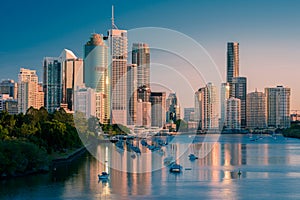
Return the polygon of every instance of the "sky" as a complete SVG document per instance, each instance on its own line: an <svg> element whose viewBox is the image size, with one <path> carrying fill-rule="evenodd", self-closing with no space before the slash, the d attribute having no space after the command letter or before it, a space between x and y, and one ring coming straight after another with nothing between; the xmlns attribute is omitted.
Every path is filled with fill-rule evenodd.
<svg viewBox="0 0 300 200"><path fill-rule="evenodd" d="M71 1L47 0L42 1L32 0L25 1L2 1L0 8L0 20L1 24L0 39L0 79L6 79L10 78L16 80L20 67L38 70L39 80L42 80L42 61L44 56L59 56L64 48L70 49L79 57L83 57L83 47L93 32L105 34L111 26L111 5L115 5L115 22L119 28L129 30L141 27L161 27L177 31L193 39L203 47L215 64L221 76L225 81L226 57L226 43L230 41L240 42L240 75L248 77L248 92L253 92L257 87L257 91L263 91L265 87L274 87L278 85L290 87L292 91L291 102L291 110L300 109L300 28L299 24L300 14L300 1L295 0L279 1L275 0L269 1L251 0L253 1L215 0L183 1L179 0L162 1L158 0L148 1L111 1L89 0L83 1L75 0ZM193 96L183 93L180 98L183 107L193 107ZM179 85L171 89L176 92L185 91L183 87ZM157 72L151 72L151 76L158 77ZM192 80L194 85L197 85L197 80ZM203 84L199 79L199 89ZM184 62L181 70L185 70ZM172 78L170 82L177 82Z"/></svg>

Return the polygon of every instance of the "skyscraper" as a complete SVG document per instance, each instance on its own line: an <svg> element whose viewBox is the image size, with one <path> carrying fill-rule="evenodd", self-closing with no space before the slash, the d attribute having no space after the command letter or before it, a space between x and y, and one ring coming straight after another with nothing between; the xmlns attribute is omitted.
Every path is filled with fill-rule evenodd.
<svg viewBox="0 0 300 200"><path fill-rule="evenodd" d="M238 77L239 75L239 43L235 42L228 42L227 45L227 81L228 83L232 83L232 78L234 77Z"/></svg>
<svg viewBox="0 0 300 200"><path fill-rule="evenodd" d="M266 128L266 100L265 95L263 92L259 92L255 91L247 94L247 128L253 129L260 128L258 129L262 129Z"/></svg>
<svg viewBox="0 0 300 200"><path fill-rule="evenodd" d="M127 104L128 102L127 109L128 110L127 117L127 125L136 125L137 119L137 101L138 103L137 94L137 66L136 64L132 64L127 66Z"/></svg>
<svg viewBox="0 0 300 200"><path fill-rule="evenodd" d="M19 113L23 113L25 114L28 108L33 107L37 109L41 108L38 106L37 102L38 82L38 77L35 70L32 70L21 68L18 77L18 111Z"/></svg>
<svg viewBox="0 0 300 200"><path fill-rule="evenodd" d="M184 119L186 122L191 121L193 121L194 120L192 115L193 115L195 109L193 108L184 108Z"/></svg>
<svg viewBox="0 0 300 200"><path fill-rule="evenodd" d="M267 121L268 127L281 128L286 128L290 127L290 100L291 90L290 88L286 88L282 86L278 86L275 88L265 88L265 92L267 104Z"/></svg>
<svg viewBox="0 0 300 200"><path fill-rule="evenodd" d="M120 124L127 125L127 107L126 109L127 101L127 75L126 77L127 69L127 30L119 30L114 23L114 17L112 13L112 28L108 32L108 38L110 50L111 62L111 124Z"/></svg>
<svg viewBox="0 0 300 200"><path fill-rule="evenodd" d="M0 84L0 94L10 94L8 95L14 99L17 99L17 83L13 82L15 81L13 80L7 79L9 80L2 80L2 82Z"/></svg>
<svg viewBox="0 0 300 200"><path fill-rule="evenodd" d="M218 107L217 99L216 88L212 83L208 83L205 87L199 89L195 94L195 114L202 130L210 130L214 129L214 130L218 129L218 120L217 105Z"/></svg>
<svg viewBox="0 0 300 200"><path fill-rule="evenodd" d="M55 111L56 109L60 108L60 106L62 99L62 82L61 77L62 71L61 64L59 60L59 58L51 57L45 57L44 60L43 64L44 72L43 80L44 98L44 102L46 110L51 113Z"/></svg>
<svg viewBox="0 0 300 200"><path fill-rule="evenodd" d="M75 89L77 85L82 85L83 83L83 60L79 58L77 58L73 52L67 49L64 49L59 57L61 63L62 75L62 104L66 105L67 109L71 111L75 108L73 108L74 100L74 89Z"/></svg>
<svg viewBox="0 0 300 200"><path fill-rule="evenodd" d="M220 103L220 109L221 113L219 125L220 126L220 130L222 130L225 125L226 117L226 101L229 97L230 88L229 83L222 83L221 86Z"/></svg>
<svg viewBox="0 0 300 200"><path fill-rule="evenodd" d="M102 35L94 33L91 37L89 41L85 44L84 49L84 82L86 86L95 90L95 92L101 92L103 95L103 107L101 110L103 118L99 119L102 123L108 123L110 118L110 72L109 49L107 42L104 39Z"/></svg>
<svg viewBox="0 0 300 200"><path fill-rule="evenodd" d="M247 86L247 78L245 77L233 77L232 80L232 86L231 88L232 96L241 100L241 128L246 128L247 117L246 112Z"/></svg>
<svg viewBox="0 0 300 200"><path fill-rule="evenodd" d="M241 100L237 98L232 97L226 100L226 128L232 130L239 130L241 127Z"/></svg>
<svg viewBox="0 0 300 200"><path fill-rule="evenodd" d="M138 126L142 126L146 128L150 128L151 126L151 103L149 102L144 102L140 99L137 103L137 116L136 125ZM157 110L154 110L154 112L157 112Z"/></svg>
<svg viewBox="0 0 300 200"><path fill-rule="evenodd" d="M166 93L164 92L151 92L150 100L151 104L151 126L154 127L162 127L165 125L166 119Z"/></svg>
<svg viewBox="0 0 300 200"><path fill-rule="evenodd" d="M137 87L146 86L146 88L150 88L150 50L148 44L144 43L133 43L132 50L132 64L136 64L137 66Z"/></svg>
<svg viewBox="0 0 300 200"><path fill-rule="evenodd" d="M167 121L168 123L172 122L175 123L179 118L180 120L180 108L177 96L176 97L176 93L170 93L166 101L167 115Z"/></svg>

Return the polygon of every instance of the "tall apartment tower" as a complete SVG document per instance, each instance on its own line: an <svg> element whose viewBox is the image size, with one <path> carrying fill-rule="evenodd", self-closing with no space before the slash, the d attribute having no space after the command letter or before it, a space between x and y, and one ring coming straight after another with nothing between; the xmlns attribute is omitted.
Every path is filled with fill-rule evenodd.
<svg viewBox="0 0 300 200"><path fill-rule="evenodd" d="M229 95L230 89L229 83L223 83L221 84L220 99L220 119L219 126L221 131L225 125L226 117L226 100L229 99Z"/></svg>
<svg viewBox="0 0 300 200"><path fill-rule="evenodd" d="M62 75L62 100L61 104L66 106L61 106L63 107L67 107L68 110L73 111L74 109L74 91L76 87L83 84L83 60L79 58L76 57L74 53L70 50L66 49L64 49L59 57L61 63Z"/></svg>
<svg viewBox="0 0 300 200"><path fill-rule="evenodd" d="M200 126L202 130L214 130L218 129L218 120L217 105L218 107L217 99L216 88L212 83L208 83L205 87L199 89L195 94L195 113L197 122L199 122L199 126Z"/></svg>
<svg viewBox="0 0 300 200"><path fill-rule="evenodd" d="M233 95L232 97L233 97L237 98L241 100L241 128L246 128L247 120L246 110L247 94L247 78L245 77L236 77L232 78L232 84L231 91Z"/></svg>
<svg viewBox="0 0 300 200"><path fill-rule="evenodd" d="M110 91L111 86L110 79L110 67L109 52L109 48L107 43L102 35L94 33L90 38L90 40L85 44L84 49L84 78L83 83L84 81L86 87L94 89L96 93L102 93L103 99L100 101L104 102L100 105L103 105L100 112L102 112L101 116L104 116L100 119L100 122L105 124L109 123L110 117L111 119L110 112L111 105L110 100L110 96L111 98Z"/></svg>
<svg viewBox="0 0 300 200"><path fill-rule="evenodd" d="M44 72L43 79L44 100L45 107L47 111L51 113L55 111L56 109L60 108L62 97L62 85L61 74L62 70L61 65L59 58L51 57L45 57L43 63Z"/></svg>
<svg viewBox="0 0 300 200"><path fill-rule="evenodd" d="M127 34L127 30L119 30L114 23L114 16L112 11L112 28L108 32L108 40L110 49L111 63L111 75L110 73L111 79L111 124L121 124L126 125L127 123L127 75L126 77L127 69L127 47L128 43Z"/></svg>
<svg viewBox="0 0 300 200"><path fill-rule="evenodd" d="M227 45L227 81L228 83L232 83L232 78L234 77L238 77L239 75L239 43L235 42L228 42Z"/></svg>
<svg viewBox="0 0 300 200"><path fill-rule="evenodd" d="M267 123L268 127L281 128L289 128L290 126L290 100L291 90L290 88L286 88L282 86L278 86L275 88L265 88L266 101L267 111Z"/></svg>
<svg viewBox="0 0 300 200"><path fill-rule="evenodd" d="M150 88L150 50L148 44L144 43L133 43L132 50L132 64L136 64L137 66L137 87L146 86L146 88Z"/></svg>
<svg viewBox="0 0 300 200"><path fill-rule="evenodd" d="M151 126L154 127L160 127L160 128L164 126L166 121L166 93L164 92L151 92L150 100L151 104Z"/></svg>
<svg viewBox="0 0 300 200"><path fill-rule="evenodd" d="M7 94L14 99L17 99L17 91L18 87L16 82L13 81L15 80L6 79L8 80L2 80L0 84L0 94Z"/></svg>
<svg viewBox="0 0 300 200"><path fill-rule="evenodd" d="M255 91L247 94L247 107L246 105L247 111L247 128L252 129L263 129L267 127L266 120L266 98L264 93Z"/></svg>
<svg viewBox="0 0 300 200"><path fill-rule="evenodd" d="M226 122L225 124L227 129L235 130L239 130L241 127L241 100L237 98L232 97L226 100Z"/></svg>
<svg viewBox="0 0 300 200"><path fill-rule="evenodd" d="M135 64L129 64L131 65L127 65L127 112L128 110L127 117L127 125L136 125L137 121L137 101L138 103L137 96L137 91L138 93L137 86L137 65Z"/></svg>
<svg viewBox="0 0 300 200"><path fill-rule="evenodd" d="M37 109L41 108L40 107L37 100L38 86L38 77L36 73L36 70L33 70L21 68L19 73L18 76L18 111L19 113L23 113L25 114L28 108L33 107Z"/></svg>

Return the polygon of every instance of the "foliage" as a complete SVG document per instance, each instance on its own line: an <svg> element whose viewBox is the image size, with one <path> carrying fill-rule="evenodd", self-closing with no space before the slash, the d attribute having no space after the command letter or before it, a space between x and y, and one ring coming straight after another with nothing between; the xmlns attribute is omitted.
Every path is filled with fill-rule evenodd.
<svg viewBox="0 0 300 200"><path fill-rule="evenodd" d="M46 152L38 147L38 146L30 142L19 140L10 140L0 141L0 175L13 176L20 174L24 174L26 172L36 172L41 170L45 170L45 167L48 166L48 158Z"/></svg>
<svg viewBox="0 0 300 200"><path fill-rule="evenodd" d="M282 134L284 135L282 136L296 138L300 138L300 125L298 124L292 124L290 128L283 130Z"/></svg>

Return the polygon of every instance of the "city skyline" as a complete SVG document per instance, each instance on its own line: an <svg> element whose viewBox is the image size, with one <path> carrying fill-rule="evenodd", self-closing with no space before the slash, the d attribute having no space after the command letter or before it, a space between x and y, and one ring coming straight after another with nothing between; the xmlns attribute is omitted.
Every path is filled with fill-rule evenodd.
<svg viewBox="0 0 300 200"><path fill-rule="evenodd" d="M133 28L147 26L154 26L170 28L181 32L193 38L207 50L216 63L224 81L226 76L226 44L231 41L238 42L240 46L240 76L248 77L248 92L253 92L257 87L260 92L267 87L274 87L281 85L291 88L291 110L300 109L299 95L300 87L296 80L299 73L297 55L299 51L297 47L300 41L296 41L299 28L294 25L299 14L296 8L284 2L276 1L271 5L263 2L258 5L258 1L250 2L227 2L217 1L213 3L203 1L196 3L177 4L170 2L154 2L151 6L145 2L138 5L132 3L126 4L118 1L113 3L116 8L116 20L120 28L128 30ZM1 66L2 73L0 79L6 79L10 78L16 80L19 68L23 67L37 70L38 76L42 78L42 60L44 56L54 56L66 48L71 49L77 55L82 58L83 54L82 46L91 32L105 33L110 27L110 5L103 5L102 12L93 12L94 8L83 16L69 15L68 11L61 13L65 9L58 8L58 16L48 19L43 23L32 23L35 19L25 15L19 32L15 31L12 26L17 23L13 13L18 11L18 16L22 15L21 7L26 5L19 3L10 14L4 10L1 15L5 14L3 27L6 31L1 34L2 46L0 50ZM28 8L34 16L42 12L38 9L43 5L35 2L35 6ZM179 100L184 102L181 107L191 107L193 102L192 97L187 103L179 95ZM227 8L234 9L239 17L237 18L232 15L224 15ZM81 5L83 10L86 5L74 1L72 7L79 9ZM61 31L50 31L46 28L49 24ZM147 17L153 10L157 11L157 16ZM189 23L187 19L198 19L199 23ZM10 3L6 1L2 8L10 8ZM53 20L65 16L62 20L64 23ZM144 13L138 10L141 6L145 6ZM183 14L175 18L178 9ZM229 22L235 18L234 25ZM192 12L198 9L204 12ZM79 23L70 23L75 19ZM51 14L44 10L46 16ZM198 87L205 86L199 82ZM209 7L212 13L208 13ZM162 20L160 16L166 16ZM135 15L139 16L137 20Z"/></svg>

